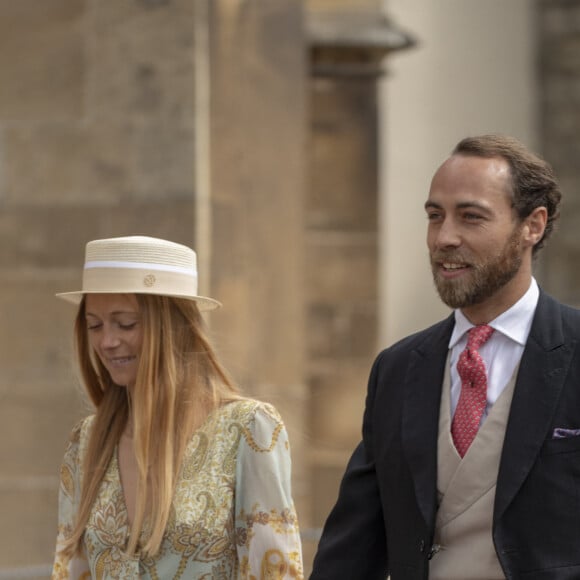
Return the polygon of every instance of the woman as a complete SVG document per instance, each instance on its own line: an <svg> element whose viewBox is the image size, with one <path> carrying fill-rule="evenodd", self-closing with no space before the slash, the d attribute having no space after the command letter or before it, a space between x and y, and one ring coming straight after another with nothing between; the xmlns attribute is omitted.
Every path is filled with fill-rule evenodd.
<svg viewBox="0 0 580 580"><path fill-rule="evenodd" d="M190 248L159 239L137 236L92 241L87 244L82 290L57 295L79 305L75 328L76 350L83 382L96 411L73 429L61 470L58 539L52 578L155 579L288 579L303 578L299 532L290 490L290 459L287 433L280 417L272 406L242 397L218 360L202 329L201 311L220 307L218 301L197 295L196 255Z"/></svg>

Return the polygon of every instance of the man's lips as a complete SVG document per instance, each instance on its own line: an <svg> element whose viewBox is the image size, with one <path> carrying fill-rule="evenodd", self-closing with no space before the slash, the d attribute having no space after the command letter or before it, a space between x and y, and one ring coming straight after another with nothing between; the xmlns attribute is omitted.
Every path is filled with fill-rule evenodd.
<svg viewBox="0 0 580 580"><path fill-rule="evenodd" d="M468 265L464 264L465 263L447 262L441 262L440 265L444 270L449 271L453 271L460 270L468 268Z"/></svg>
<svg viewBox="0 0 580 580"><path fill-rule="evenodd" d="M470 264L462 260L434 257L433 262L437 267L439 274L446 279L451 279L462 275L471 268Z"/></svg>

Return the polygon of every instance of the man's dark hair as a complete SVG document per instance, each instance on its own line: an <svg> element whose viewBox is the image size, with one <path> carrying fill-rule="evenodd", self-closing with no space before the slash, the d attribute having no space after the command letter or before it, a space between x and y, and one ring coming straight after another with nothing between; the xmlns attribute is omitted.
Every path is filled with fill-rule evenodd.
<svg viewBox="0 0 580 580"><path fill-rule="evenodd" d="M521 142L514 138L498 134L492 134L465 138L458 143L451 154L489 158L498 157L506 160L510 168L513 200L513 206L520 220L526 219L537 207L545 207L547 211L547 222L543 236L533 248L533 255L543 246L549 237L560 214L559 207L562 195L552 167L545 160L528 150Z"/></svg>

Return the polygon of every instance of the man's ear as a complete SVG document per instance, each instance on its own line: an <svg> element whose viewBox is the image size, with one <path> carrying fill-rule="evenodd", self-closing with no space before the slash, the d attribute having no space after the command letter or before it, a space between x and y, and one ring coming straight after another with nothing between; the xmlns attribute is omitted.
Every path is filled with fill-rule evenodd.
<svg viewBox="0 0 580 580"><path fill-rule="evenodd" d="M525 244L531 247L535 246L541 239L545 230L547 222L547 209L542 206L534 209L530 215L525 218L523 226L523 239Z"/></svg>

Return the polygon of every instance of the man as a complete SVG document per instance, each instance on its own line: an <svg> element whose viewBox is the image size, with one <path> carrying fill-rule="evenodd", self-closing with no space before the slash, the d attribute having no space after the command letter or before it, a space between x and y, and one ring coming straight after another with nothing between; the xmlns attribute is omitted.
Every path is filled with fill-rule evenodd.
<svg viewBox="0 0 580 580"><path fill-rule="evenodd" d="M580 312L559 303L539 289L532 275L533 257L548 238L559 215L560 192L550 167L516 140L498 134L464 139L435 173L425 207L428 219L427 240L435 284L442 300L455 310L448 319L406 338L379 354L371 371L363 423L363 438L349 462L336 504L326 522L310 580L400 580L494 580L498 579L555 580L580 579L580 350Z"/></svg>

